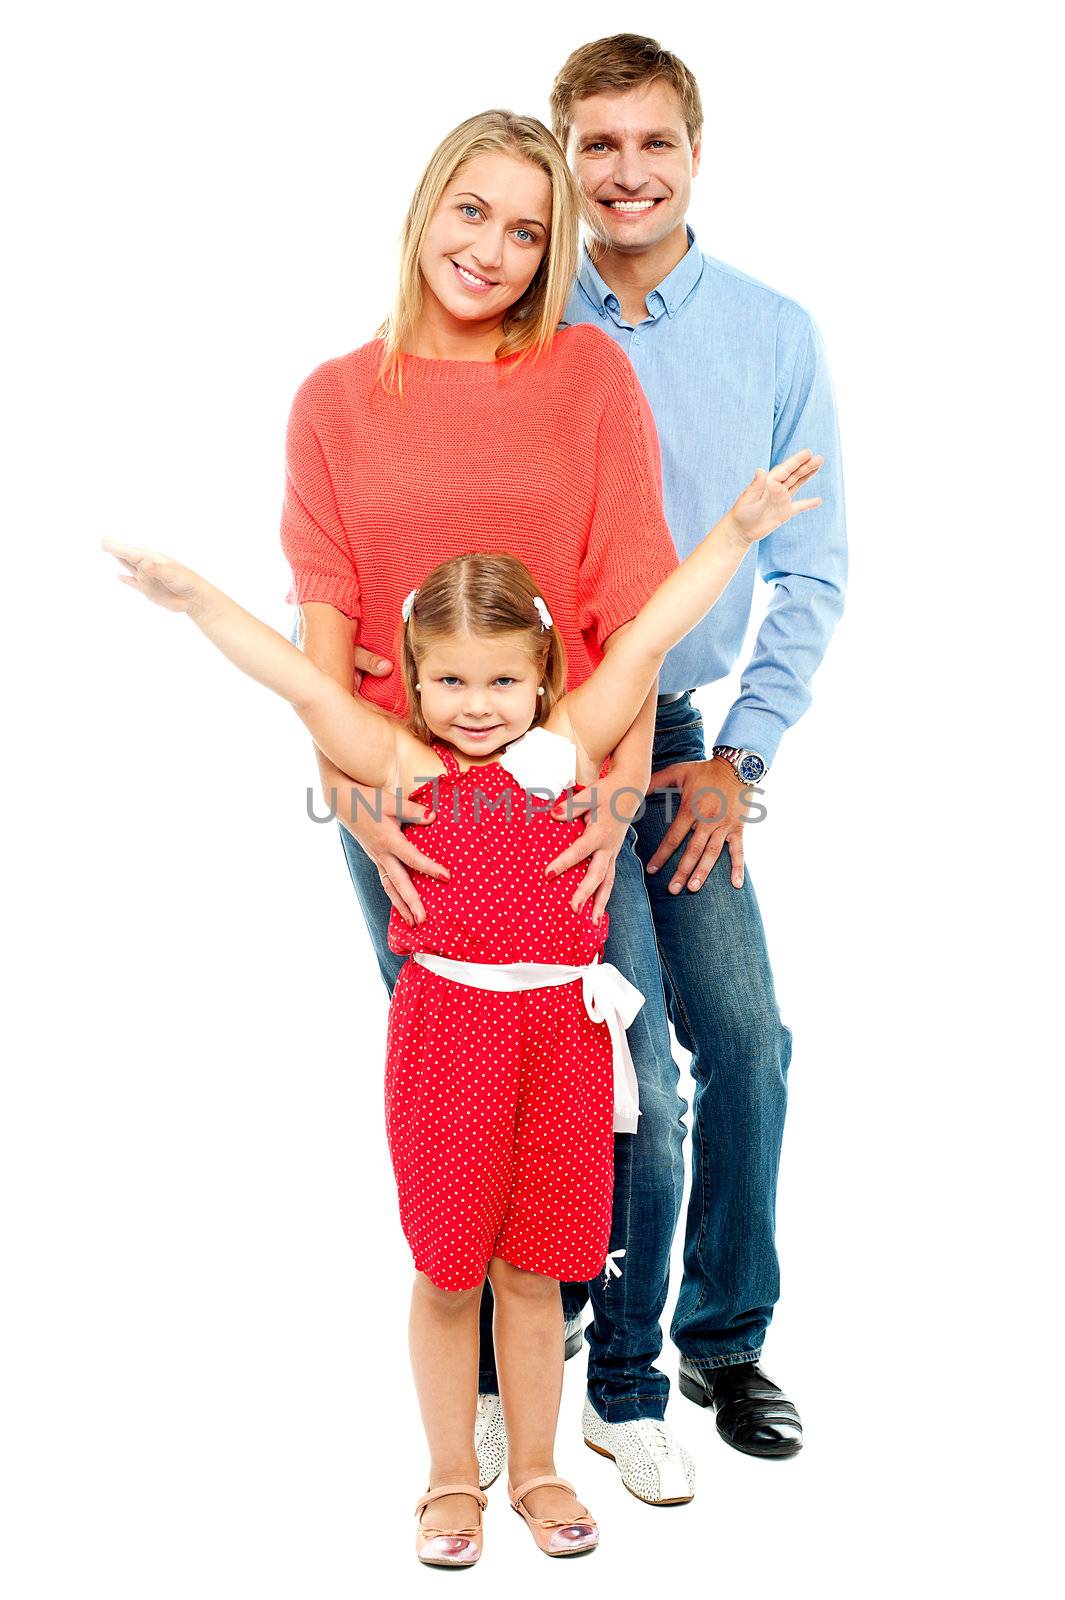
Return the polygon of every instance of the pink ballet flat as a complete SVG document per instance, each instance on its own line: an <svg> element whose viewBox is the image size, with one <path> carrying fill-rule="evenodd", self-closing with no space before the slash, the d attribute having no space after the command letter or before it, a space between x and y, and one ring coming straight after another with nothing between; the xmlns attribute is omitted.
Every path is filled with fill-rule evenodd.
<svg viewBox="0 0 1065 1600"><path fill-rule="evenodd" d="M521 1502L529 1492L539 1487L559 1487L575 1494L572 1484L558 1477L540 1476L527 1481L516 1489L509 1490L511 1506L527 1523L539 1548L551 1557L584 1554L596 1548L599 1540L598 1526L585 1507L580 1506L577 1516L567 1521L532 1516Z"/></svg>
<svg viewBox="0 0 1065 1600"><path fill-rule="evenodd" d="M460 1568L475 1565L482 1553L482 1514L487 1505L487 1496L476 1486L465 1483L452 1483L431 1488L418 1502L415 1513L418 1520L416 1552L420 1561L429 1565ZM433 1501L451 1494L464 1494L476 1499L479 1509L478 1522L475 1527L451 1529L424 1528L419 1522L425 1508Z"/></svg>

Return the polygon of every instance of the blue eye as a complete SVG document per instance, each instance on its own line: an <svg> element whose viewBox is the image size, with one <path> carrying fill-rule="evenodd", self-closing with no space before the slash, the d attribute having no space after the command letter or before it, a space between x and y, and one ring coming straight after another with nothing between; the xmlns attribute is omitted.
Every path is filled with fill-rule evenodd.
<svg viewBox="0 0 1065 1600"><path fill-rule="evenodd" d="M472 212L478 218L481 214L479 208L470 203L462 203L459 208L465 213Z"/></svg>
<svg viewBox="0 0 1065 1600"><path fill-rule="evenodd" d="M515 230L517 234L524 234L524 241L530 242L535 242L535 237L528 229L521 229Z"/></svg>

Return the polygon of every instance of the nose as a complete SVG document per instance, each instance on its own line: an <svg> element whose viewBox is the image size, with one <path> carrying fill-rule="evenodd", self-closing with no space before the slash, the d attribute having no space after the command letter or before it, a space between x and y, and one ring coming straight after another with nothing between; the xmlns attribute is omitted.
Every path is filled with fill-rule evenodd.
<svg viewBox="0 0 1065 1600"><path fill-rule="evenodd" d="M503 250L504 230L500 227L485 226L479 234L476 249L471 251L472 258L488 276L501 265Z"/></svg>
<svg viewBox="0 0 1065 1600"><path fill-rule="evenodd" d="M490 700L487 690L471 688L464 700L463 718L472 726L481 723L490 723L492 719Z"/></svg>
<svg viewBox="0 0 1065 1600"><path fill-rule="evenodd" d="M641 151L634 147L623 147L616 158L612 177L617 186L634 193L645 184L647 177L646 167Z"/></svg>

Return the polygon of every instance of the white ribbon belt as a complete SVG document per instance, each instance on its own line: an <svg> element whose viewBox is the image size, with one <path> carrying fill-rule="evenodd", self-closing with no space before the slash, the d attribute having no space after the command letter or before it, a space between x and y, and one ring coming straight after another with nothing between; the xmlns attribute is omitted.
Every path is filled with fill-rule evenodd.
<svg viewBox="0 0 1065 1600"><path fill-rule="evenodd" d="M487 964L452 959L430 952L414 952L411 958L440 976L485 990L514 991L565 984L581 979L585 1009L593 1022L605 1022L612 1042L614 1079L614 1132L635 1133L640 1112L637 1079L626 1033L647 998L613 964L596 961L585 966L570 966L548 963Z"/></svg>

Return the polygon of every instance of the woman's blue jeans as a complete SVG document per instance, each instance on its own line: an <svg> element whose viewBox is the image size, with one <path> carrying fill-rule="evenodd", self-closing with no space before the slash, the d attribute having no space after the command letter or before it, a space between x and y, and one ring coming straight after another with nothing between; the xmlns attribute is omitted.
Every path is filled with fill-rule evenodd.
<svg viewBox="0 0 1065 1600"><path fill-rule="evenodd" d="M612 1242L621 1276L602 1274L586 1285L562 1285L564 1307L573 1316L590 1297L594 1315L588 1329L588 1392L595 1409L607 1422L664 1415L669 1380L654 1364L662 1348L661 1320L668 1292L670 1253L683 1195L684 1101L667 1025L671 1019L678 1041L692 1055L692 1182L686 1221L683 1276L671 1328L671 1339L692 1363L708 1367L757 1361L780 1287L774 1238L777 1174L785 1115L792 1034L780 1018L758 905L748 868L742 889L733 888L727 846L699 891L669 895L668 884L684 845L652 876L643 872L677 810L678 790L650 794L619 852L609 905L610 931L604 953L647 998L628 1034L640 1088L641 1115L636 1135L616 1134ZM390 904L372 861L338 822L343 851L390 995L405 958L387 949ZM702 717L688 694L658 708L651 769L705 759ZM486 1284L482 1302L481 1391L497 1390L491 1337L491 1290Z"/></svg>

